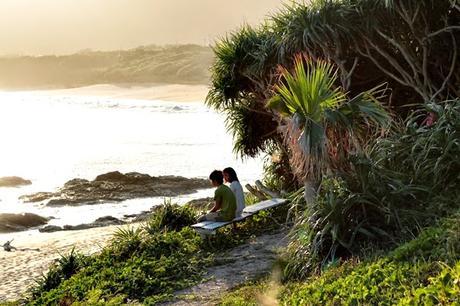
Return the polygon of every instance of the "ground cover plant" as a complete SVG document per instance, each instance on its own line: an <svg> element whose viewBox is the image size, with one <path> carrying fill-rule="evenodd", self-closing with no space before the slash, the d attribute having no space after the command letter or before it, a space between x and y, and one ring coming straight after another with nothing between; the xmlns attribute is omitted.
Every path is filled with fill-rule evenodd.
<svg viewBox="0 0 460 306"><path fill-rule="evenodd" d="M456 214L452 217L444 219L439 225L431 227L425 230L416 238L383 255L378 256L372 255L362 262L352 259L337 265L332 265L324 269L320 275L311 276L304 282L289 282L285 284L270 285L268 280L242 287L235 291L223 297L220 305L258 305L263 297L269 295L274 295L281 305L432 305L436 304L453 305L460 304L460 215Z"/></svg>
<svg viewBox="0 0 460 306"><path fill-rule="evenodd" d="M149 305L171 298L174 291L188 287L200 281L206 268L214 263L214 253L241 244L254 235L278 228L286 217L286 208L271 212L263 212L254 216L238 226L237 232L227 227L219 235L204 240L188 226L195 223L197 212L188 206L183 207L166 202L164 206L156 211L150 220L141 226L120 228L114 235L112 242L99 253L91 256L84 256L73 251L68 255L63 256L38 282L36 287L31 288L29 299L25 303L29 305L93 305L119 304L133 302Z"/></svg>

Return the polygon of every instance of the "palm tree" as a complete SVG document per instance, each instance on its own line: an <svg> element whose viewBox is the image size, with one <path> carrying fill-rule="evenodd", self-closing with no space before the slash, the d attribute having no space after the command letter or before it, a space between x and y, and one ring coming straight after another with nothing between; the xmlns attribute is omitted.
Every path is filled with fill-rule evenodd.
<svg viewBox="0 0 460 306"><path fill-rule="evenodd" d="M280 125L285 138L285 142L292 152L291 162L296 175L305 181L305 198L308 203L312 203L322 177L327 172L334 172L346 171L349 166L348 157L359 149L365 140L376 127L385 127L389 122L389 115L373 96L383 94L382 86L373 89L362 93L349 100L347 94L340 88L335 86L338 72L331 63L321 60L314 60L298 54L295 58L293 74L286 68L280 67L281 82L273 88L276 94L268 102L267 106L280 114Z"/></svg>

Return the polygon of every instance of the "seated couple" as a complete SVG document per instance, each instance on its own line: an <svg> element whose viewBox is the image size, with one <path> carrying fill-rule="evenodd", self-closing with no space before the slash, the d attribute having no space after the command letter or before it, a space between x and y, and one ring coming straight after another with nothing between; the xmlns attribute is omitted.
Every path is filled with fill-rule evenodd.
<svg viewBox="0 0 460 306"><path fill-rule="evenodd" d="M206 221L231 221L236 217L240 217L245 206L244 193L241 185L238 180L236 173L233 168L226 168L222 171L214 170L209 177L213 186L216 187L214 198L215 203L213 207L209 212L198 219L199 222ZM224 184L224 178L225 182L230 183L230 188Z"/></svg>

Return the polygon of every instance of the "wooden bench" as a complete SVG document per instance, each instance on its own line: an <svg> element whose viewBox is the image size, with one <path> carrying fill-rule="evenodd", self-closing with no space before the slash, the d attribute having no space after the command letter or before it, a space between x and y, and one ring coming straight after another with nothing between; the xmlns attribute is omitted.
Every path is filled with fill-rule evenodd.
<svg viewBox="0 0 460 306"><path fill-rule="evenodd" d="M202 235L214 235L218 229L227 225L241 221L261 211L276 207L283 204L288 200L279 198L274 198L269 200L263 201L253 205L247 206L243 211L242 216L236 218L231 221L222 222L214 221L205 221L197 223L191 226L197 232Z"/></svg>

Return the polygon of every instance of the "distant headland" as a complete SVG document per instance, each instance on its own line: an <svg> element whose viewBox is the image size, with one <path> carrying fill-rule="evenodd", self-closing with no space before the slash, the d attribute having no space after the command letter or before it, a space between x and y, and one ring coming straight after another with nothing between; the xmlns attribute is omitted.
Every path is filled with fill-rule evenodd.
<svg viewBox="0 0 460 306"><path fill-rule="evenodd" d="M105 51L84 50L71 55L21 56L10 56L0 57L0 89L14 90L21 89L44 89L71 88L101 84L124 84L128 85L156 83L171 84L199 84L208 85L210 77L209 68L213 61L213 53L210 47L189 44L187 45L173 45L163 46L149 45L127 50Z"/></svg>

